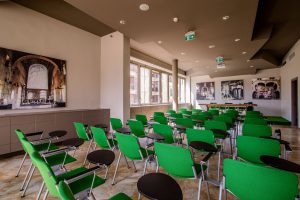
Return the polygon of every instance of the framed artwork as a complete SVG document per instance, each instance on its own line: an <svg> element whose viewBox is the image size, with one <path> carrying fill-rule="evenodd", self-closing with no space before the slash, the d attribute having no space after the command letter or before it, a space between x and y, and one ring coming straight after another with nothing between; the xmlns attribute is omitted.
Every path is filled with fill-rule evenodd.
<svg viewBox="0 0 300 200"><path fill-rule="evenodd" d="M215 83L213 82L201 82L196 84L196 100L215 100Z"/></svg>
<svg viewBox="0 0 300 200"><path fill-rule="evenodd" d="M0 48L0 109L26 109L45 108L66 107L66 61L58 59L12 50L10 49Z"/></svg>
<svg viewBox="0 0 300 200"><path fill-rule="evenodd" d="M227 100L240 100L244 99L244 81L242 80L230 80L228 81L221 81L221 95L222 99Z"/></svg>
<svg viewBox="0 0 300 200"><path fill-rule="evenodd" d="M280 83L280 77L271 77L269 78L261 78L253 79L252 82L252 98L255 99L260 99L273 100L280 99L280 88L281 90Z"/></svg>

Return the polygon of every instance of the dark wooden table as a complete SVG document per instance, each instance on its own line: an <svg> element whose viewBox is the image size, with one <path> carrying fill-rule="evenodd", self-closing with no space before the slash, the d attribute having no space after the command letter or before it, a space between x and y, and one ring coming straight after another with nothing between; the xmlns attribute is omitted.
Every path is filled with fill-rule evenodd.
<svg viewBox="0 0 300 200"><path fill-rule="evenodd" d="M122 128L116 129L117 132L125 134L131 134L131 129L129 128L124 127Z"/></svg>
<svg viewBox="0 0 300 200"><path fill-rule="evenodd" d="M56 131L52 131L47 134L51 137L58 137L59 138L65 136L67 133L67 131L63 130L54 130Z"/></svg>
<svg viewBox="0 0 300 200"><path fill-rule="evenodd" d="M279 169L296 173L300 173L300 165L290 161L280 158L272 156L267 156L265 155L260 157L260 160L267 165L272 167L275 168Z"/></svg>
<svg viewBox="0 0 300 200"><path fill-rule="evenodd" d="M163 141L165 139L164 136L161 135L156 133L150 133L146 135L146 137L152 139L156 141Z"/></svg>
<svg viewBox="0 0 300 200"><path fill-rule="evenodd" d="M150 173L143 176L138 180L137 185L137 186L139 193L148 198L154 200L182 200L183 196L182 191L178 183L171 177L165 174L159 173Z"/></svg>
<svg viewBox="0 0 300 200"><path fill-rule="evenodd" d="M91 163L98 165L103 165L110 166L113 162L115 158L115 155L113 151L109 150L97 150L92 152L87 155L87 160Z"/></svg>
<svg viewBox="0 0 300 200"><path fill-rule="evenodd" d="M74 147L78 148L80 146L84 143L84 140L80 138L69 138L71 139L67 139L61 142L62 145L65 146L70 147Z"/></svg>
<svg viewBox="0 0 300 200"><path fill-rule="evenodd" d="M193 141L188 145L195 149L204 151L214 153L218 151L218 150L215 146L205 142L199 141Z"/></svg>

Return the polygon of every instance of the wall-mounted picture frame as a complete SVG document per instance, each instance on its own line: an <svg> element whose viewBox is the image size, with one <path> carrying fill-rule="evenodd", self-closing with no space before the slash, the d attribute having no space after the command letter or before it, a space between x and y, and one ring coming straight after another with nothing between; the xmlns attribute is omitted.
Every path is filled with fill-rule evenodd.
<svg viewBox="0 0 300 200"><path fill-rule="evenodd" d="M222 99L227 100L240 100L244 99L244 81L242 80L229 80L227 81L221 81L221 95Z"/></svg>
<svg viewBox="0 0 300 200"><path fill-rule="evenodd" d="M280 77L271 77L269 78L261 78L253 79L252 82L252 98L255 99L275 100L276 100L280 99L281 89L280 81Z"/></svg>
<svg viewBox="0 0 300 200"><path fill-rule="evenodd" d="M215 100L215 82L199 82L201 83L196 83L196 100Z"/></svg>

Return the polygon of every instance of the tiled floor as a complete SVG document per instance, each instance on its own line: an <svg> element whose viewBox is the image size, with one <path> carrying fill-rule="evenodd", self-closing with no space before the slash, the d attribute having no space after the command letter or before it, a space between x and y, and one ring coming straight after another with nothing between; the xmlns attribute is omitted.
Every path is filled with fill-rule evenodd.
<svg viewBox="0 0 300 200"><path fill-rule="evenodd" d="M11 158L0 160L0 199L10 200L11 199L35 199L41 183L41 178L38 172L35 172L33 179L31 182L27 191L27 195L23 198L20 197L19 189L29 165L29 160L26 161L25 166L21 172L20 176L16 178L15 174L23 156L16 156ZM137 200L138 194L136 186L137 179L142 175L143 163L141 162L136 162L138 172L134 173L133 168L127 169L124 159L121 159L120 166L116 180L117 184L113 186L111 184L113 174L115 167L116 159L110 170L108 176L106 183L93 190L97 200L107 199L114 194L119 192L123 192ZM282 131L282 139L289 141L293 150L293 152L289 154L289 160L293 161L300 164L300 129L293 128L279 127L274 126L273 129L280 128ZM176 179L179 183L182 189L184 195L184 199L196 199L198 181L189 179L185 180ZM81 146L79 151L76 152L76 157L78 161L69 165L68 168L75 168L81 166L86 148L87 148L87 143L86 145ZM217 156L212 158L210 165L210 175L214 178L216 177L217 161ZM218 195L218 187L210 185L211 200L217 199ZM201 199L207 199L206 189L203 184L201 195ZM148 168L148 171L154 171L156 167L154 163ZM195 159L198 161L203 157L198 152ZM98 175L104 177L104 171L100 171ZM235 199L230 194L228 199ZM48 197L49 200L54 198Z"/></svg>

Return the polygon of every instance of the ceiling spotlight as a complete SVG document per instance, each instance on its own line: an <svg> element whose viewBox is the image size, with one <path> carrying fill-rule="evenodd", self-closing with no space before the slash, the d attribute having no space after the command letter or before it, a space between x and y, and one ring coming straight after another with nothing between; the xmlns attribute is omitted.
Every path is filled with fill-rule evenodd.
<svg viewBox="0 0 300 200"><path fill-rule="evenodd" d="M251 65L250 68L253 68L255 66Z"/></svg>
<svg viewBox="0 0 300 200"><path fill-rule="evenodd" d="M181 52L181 55L185 55L185 52Z"/></svg>
<svg viewBox="0 0 300 200"><path fill-rule="evenodd" d="M211 50L211 48L215 48L215 45L210 45L208 46Z"/></svg>
<svg viewBox="0 0 300 200"><path fill-rule="evenodd" d="M142 3L144 4L140 4L139 9L143 11L148 11L150 7L149 6L148 4Z"/></svg>
<svg viewBox="0 0 300 200"><path fill-rule="evenodd" d="M180 20L179 19L178 17L174 17L173 20L174 23L176 23Z"/></svg>
<svg viewBox="0 0 300 200"><path fill-rule="evenodd" d="M196 63L199 63L199 60L195 60Z"/></svg>
<svg viewBox="0 0 300 200"><path fill-rule="evenodd" d="M227 16L224 16L221 18L225 21L229 19L231 17Z"/></svg>
<svg viewBox="0 0 300 200"><path fill-rule="evenodd" d="M120 24L125 25L126 23L126 21L124 20L120 20Z"/></svg>
<svg viewBox="0 0 300 200"><path fill-rule="evenodd" d="M248 52L243 51L245 52L242 52L242 54L246 54Z"/></svg>
<svg viewBox="0 0 300 200"><path fill-rule="evenodd" d="M160 40L156 43L161 44L162 44L162 41Z"/></svg>
<svg viewBox="0 0 300 200"><path fill-rule="evenodd" d="M250 62L249 58L247 61L248 62Z"/></svg>
<svg viewBox="0 0 300 200"><path fill-rule="evenodd" d="M240 41L240 40L241 39L237 38L233 41L237 42Z"/></svg>

